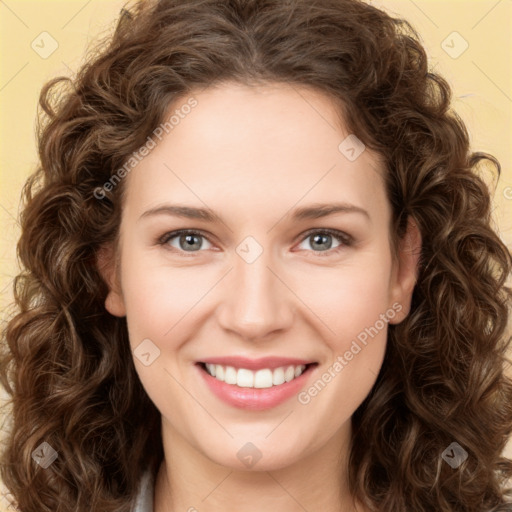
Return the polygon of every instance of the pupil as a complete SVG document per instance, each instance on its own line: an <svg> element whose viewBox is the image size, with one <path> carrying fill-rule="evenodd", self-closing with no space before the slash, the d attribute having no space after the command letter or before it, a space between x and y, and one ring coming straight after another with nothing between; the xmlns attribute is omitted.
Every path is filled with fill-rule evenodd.
<svg viewBox="0 0 512 512"><path fill-rule="evenodd" d="M316 234L317 235L313 235L315 244L325 245L328 247L324 247L322 248L328 249L330 248L332 244L325 241L327 239L331 236L330 235L326 235Z"/></svg>
<svg viewBox="0 0 512 512"><path fill-rule="evenodd" d="M186 243L185 245L190 248L191 246L193 249L194 243L194 239L198 240L199 238L198 236L189 234L187 234L182 236L182 241L184 237L185 241L186 239ZM196 243L196 244L198 247L196 248L199 248L201 244L200 243Z"/></svg>

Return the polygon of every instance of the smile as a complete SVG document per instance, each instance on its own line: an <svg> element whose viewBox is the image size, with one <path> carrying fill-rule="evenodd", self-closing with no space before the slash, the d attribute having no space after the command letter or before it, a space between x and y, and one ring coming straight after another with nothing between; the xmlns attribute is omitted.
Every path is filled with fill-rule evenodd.
<svg viewBox="0 0 512 512"><path fill-rule="evenodd" d="M314 373L318 363L309 363L301 360L283 359L247 360L243 363L241 358L224 358L222 362L232 364L220 364L220 357L218 363L210 359L208 362L199 362L194 365L198 370L209 391L218 398L229 405L237 408L256 411L266 410L278 406L297 394L303 388ZM253 366L252 370L243 366Z"/></svg>

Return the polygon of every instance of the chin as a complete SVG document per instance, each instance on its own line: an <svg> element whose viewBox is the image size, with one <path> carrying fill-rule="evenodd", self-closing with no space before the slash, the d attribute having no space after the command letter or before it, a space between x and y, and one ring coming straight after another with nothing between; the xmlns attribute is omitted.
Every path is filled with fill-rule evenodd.
<svg viewBox="0 0 512 512"><path fill-rule="evenodd" d="M287 467L297 462L304 451L295 445L293 453L282 443L277 444L261 441L255 438L254 442L248 441L240 441L240 438L230 440L227 444L215 443L215 446L196 446L196 448L205 457L215 464L234 471L249 471L254 472L279 470Z"/></svg>

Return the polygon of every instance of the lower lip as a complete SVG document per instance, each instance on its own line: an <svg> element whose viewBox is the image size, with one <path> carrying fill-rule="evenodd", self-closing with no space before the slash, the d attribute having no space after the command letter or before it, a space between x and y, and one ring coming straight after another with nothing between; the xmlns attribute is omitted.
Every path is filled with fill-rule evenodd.
<svg viewBox="0 0 512 512"><path fill-rule="evenodd" d="M211 391L219 398L230 405L238 408L257 411L270 409L279 405L298 393L304 385L316 366L316 364L310 366L299 376L290 381L277 386L273 386L269 388L246 388L233 385L220 381L210 375L200 364L196 364L199 372Z"/></svg>

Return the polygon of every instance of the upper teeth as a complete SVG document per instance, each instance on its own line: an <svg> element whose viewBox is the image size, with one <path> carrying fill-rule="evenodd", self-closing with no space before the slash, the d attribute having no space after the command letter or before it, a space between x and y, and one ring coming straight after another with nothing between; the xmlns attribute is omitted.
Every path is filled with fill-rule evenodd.
<svg viewBox="0 0 512 512"><path fill-rule="evenodd" d="M238 370L231 366L226 366L207 363L205 364L209 374L218 380L241 387L258 388L266 388L279 385L288 382L301 375L307 366L304 365L282 367L272 370L267 368L254 371L241 368Z"/></svg>

